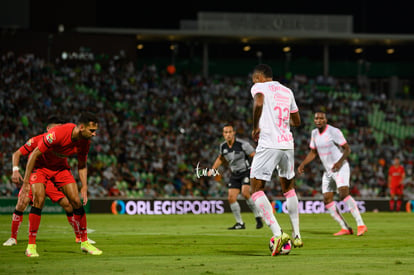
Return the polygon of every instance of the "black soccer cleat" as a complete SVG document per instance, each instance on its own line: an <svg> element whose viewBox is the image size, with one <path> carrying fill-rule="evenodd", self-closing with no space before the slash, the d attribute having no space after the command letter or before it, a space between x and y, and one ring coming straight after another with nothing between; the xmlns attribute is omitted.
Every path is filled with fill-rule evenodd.
<svg viewBox="0 0 414 275"><path fill-rule="evenodd" d="M230 230L238 230L245 229L245 223L237 223L232 227L227 228Z"/></svg>

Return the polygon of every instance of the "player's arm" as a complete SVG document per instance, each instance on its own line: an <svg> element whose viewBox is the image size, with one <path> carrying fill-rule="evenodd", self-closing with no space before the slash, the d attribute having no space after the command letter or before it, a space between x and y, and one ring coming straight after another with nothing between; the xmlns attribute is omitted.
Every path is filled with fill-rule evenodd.
<svg viewBox="0 0 414 275"><path fill-rule="evenodd" d="M82 185L80 190L81 196L83 200L83 205L86 205L88 201L87 190L88 190L87 183L87 169L86 160L79 160L78 158L78 172L81 183L81 185Z"/></svg>
<svg viewBox="0 0 414 275"><path fill-rule="evenodd" d="M21 174L20 173L19 168L20 158L22 155L22 154L19 148L18 150L15 151L12 156L12 168L13 166L12 178L11 178L13 183L17 184L21 181L23 181L23 178Z"/></svg>
<svg viewBox="0 0 414 275"><path fill-rule="evenodd" d="M343 153L340 159L333 165L332 170L334 172L338 171L342 166L344 161L347 159L351 152L351 150L347 142L341 146L343 149Z"/></svg>
<svg viewBox="0 0 414 275"><path fill-rule="evenodd" d="M406 173L405 175L405 170L403 169L401 177L401 181L400 184L403 184L405 179Z"/></svg>
<svg viewBox="0 0 414 275"><path fill-rule="evenodd" d="M298 110L297 112L293 113L290 114L290 125L294 127L299 127L301 124L301 118Z"/></svg>
<svg viewBox="0 0 414 275"><path fill-rule="evenodd" d="M255 154L255 150L251 144L247 142L243 142L242 145L242 149L245 155L249 156L247 157L253 158Z"/></svg>
<svg viewBox="0 0 414 275"><path fill-rule="evenodd" d="M219 155L216 159L212 167L208 172L208 176L211 176L213 173L213 171L217 170L222 164L223 163L222 156L223 155Z"/></svg>
<svg viewBox="0 0 414 275"><path fill-rule="evenodd" d="M317 155L317 150L311 148L310 152L307 155L303 161L302 161L297 170L298 170L298 174L300 175L304 173L304 167L309 163L314 160Z"/></svg>
<svg viewBox="0 0 414 275"><path fill-rule="evenodd" d="M393 168L390 167L388 171L388 188L392 187L391 186L392 175L391 170Z"/></svg>
<svg viewBox="0 0 414 275"><path fill-rule="evenodd" d="M22 190L23 188L23 193L27 192L28 193L29 192L30 184L29 185L30 176L33 170L37 159L42 153L37 146L30 155L27 162L26 167L25 175L24 176Z"/></svg>
<svg viewBox="0 0 414 275"><path fill-rule="evenodd" d="M264 101L264 95L261 93L257 93L254 95L253 112L253 124L252 137L255 142L257 142L259 138L260 132L259 123L262 113Z"/></svg>

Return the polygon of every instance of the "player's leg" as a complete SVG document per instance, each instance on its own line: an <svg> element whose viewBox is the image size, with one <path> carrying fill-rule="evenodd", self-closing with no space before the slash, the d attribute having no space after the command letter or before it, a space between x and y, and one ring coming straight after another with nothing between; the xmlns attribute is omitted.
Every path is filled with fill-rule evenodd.
<svg viewBox="0 0 414 275"><path fill-rule="evenodd" d="M236 224L233 226L227 229L232 230L245 229L245 225L242 219L241 214L241 209L239 204L237 200L237 198L240 192L240 188L236 188L233 186L237 185L236 180L232 177L230 180L228 191L228 199L230 207L231 210L236 221Z"/></svg>
<svg viewBox="0 0 414 275"><path fill-rule="evenodd" d="M328 211L332 218L340 225L341 229L341 230L336 233L332 234L335 236L348 235L354 234L352 229L348 224L342 215L336 204L336 203L333 199L334 195L334 192L324 192L323 194L325 207Z"/></svg>
<svg viewBox="0 0 414 275"><path fill-rule="evenodd" d="M59 191L53 183L53 182L49 181L46 185L46 196L50 198L51 199L53 203L58 203L64 210L66 214L69 223L73 229L75 234L75 241L78 243L82 242L81 241L81 234L79 229L79 225L75 219L74 217L73 208L66 196L60 191ZM93 240L88 239L92 244L96 243Z"/></svg>
<svg viewBox="0 0 414 275"><path fill-rule="evenodd" d="M291 224L292 229L292 233L293 243L294 247L303 247L303 243L300 232L299 214L298 199L295 191L294 184L294 179L289 180L285 178L279 177L280 181L282 185L282 189L284 196L286 199L286 204Z"/></svg>
<svg viewBox="0 0 414 275"><path fill-rule="evenodd" d="M87 239L87 224L85 212L79 196L78 188L77 183L73 182L71 183L65 184L62 188L64 194L65 194L73 208L74 217L76 221L77 221L79 225L79 229L81 233L81 237L82 241L86 241Z"/></svg>
<svg viewBox="0 0 414 275"><path fill-rule="evenodd" d="M245 180L243 180L242 188L241 193L242 191L242 195L245 199L248 206L254 214L256 221L256 229L259 229L263 227L263 224L260 212L255 205L254 202L251 197L250 192L250 182L247 176L246 178L248 183L245 183Z"/></svg>
<svg viewBox="0 0 414 275"><path fill-rule="evenodd" d="M49 181L46 185L46 196L47 196L55 203L57 202L64 210L66 214L68 222L73 229L75 234L75 240L80 243L81 239L81 235L78 224L74 217L73 210L73 208L66 196L60 191L59 191L53 183L53 182Z"/></svg>
<svg viewBox="0 0 414 275"><path fill-rule="evenodd" d="M29 257L38 257L39 255L37 252L36 242L36 238L40 223L41 219L41 215L42 209L44 205L45 199L45 185L41 182L37 182L35 183L31 183L31 188L33 195L33 204L30 211L29 216L29 239L27 248L25 254Z"/></svg>
<svg viewBox="0 0 414 275"><path fill-rule="evenodd" d="M28 205L32 199L28 196L21 196L19 192L18 200L14 212L13 211L11 230L11 235L9 239L5 242L4 241L3 246L12 246L17 244L17 237L18 231L23 220L23 213Z"/></svg>
<svg viewBox="0 0 414 275"><path fill-rule="evenodd" d="M274 249L272 252L272 256L278 255L283 245L287 243L290 239L289 235L283 232L276 218L273 213L273 208L264 191L265 183L266 181L270 181L272 173L281 156L278 154L278 150L274 150L264 149L259 146L256 149L256 153L252 162L250 178L252 198L256 206L259 210L265 222L270 228L275 238L275 244Z"/></svg>
<svg viewBox="0 0 414 275"><path fill-rule="evenodd" d="M64 209L69 223L73 229L75 234L75 242L77 243L81 243L81 233L79 227L79 225L74 216L73 208L68 199L64 196L64 197L58 200L59 205ZM88 237L88 241L92 244L93 244L97 243ZM53 198L52 201L54 201Z"/></svg>
<svg viewBox="0 0 414 275"><path fill-rule="evenodd" d="M395 207L395 197L396 199L395 191L392 185L390 188L390 196L389 207L390 211L394 211Z"/></svg>
<svg viewBox="0 0 414 275"><path fill-rule="evenodd" d="M102 251L95 247L88 241L87 230L87 223L86 214L84 208L82 204L79 196L78 187L70 170L64 170L59 172L59 174L55 176L55 183L57 187L61 187L64 193L73 207L74 217L76 221L79 225L79 229L81 234L81 250L85 252L89 253L93 255L101 255Z"/></svg>
<svg viewBox="0 0 414 275"><path fill-rule="evenodd" d="M349 190L350 171L349 164L345 163L335 175L336 184L338 188L339 198L345 202L348 207L358 226L357 235L360 236L367 232L367 227L364 223L357 205L353 197L350 195Z"/></svg>
<svg viewBox="0 0 414 275"><path fill-rule="evenodd" d="M87 225L86 214L83 206L81 203L79 196L78 188L76 183L72 182L62 186L63 191L69 200L72 205L75 219L79 226L79 230L81 235L81 250L84 252L89 253L93 255L101 255L102 251L95 247L88 241L87 232Z"/></svg>
<svg viewBox="0 0 414 275"><path fill-rule="evenodd" d="M340 199L344 201L348 207L357 224L357 235L360 236L367 232L367 226L365 225L357 205L354 199L349 193L349 187L339 187L338 190Z"/></svg>
<svg viewBox="0 0 414 275"><path fill-rule="evenodd" d="M292 232L293 242L294 247L303 247L303 242L301 238L299 222L299 214L298 199L295 191L294 184L295 183L294 179L295 175L294 168L294 150L284 150L280 152L284 154L278 163L277 168L282 189L282 191L286 199L286 204L292 228Z"/></svg>
<svg viewBox="0 0 414 275"><path fill-rule="evenodd" d="M335 236L345 235L349 235L353 234L353 230L348 224L342 215L336 204L336 203L333 199L335 194L337 190L337 184L334 179L334 175L328 175L325 171L322 178L322 192L324 197L324 201L325 207L328 211L334 220L341 226L341 230L333 234Z"/></svg>
<svg viewBox="0 0 414 275"><path fill-rule="evenodd" d="M397 212L401 211L401 209L403 198L403 184L399 184L401 185L398 185L396 192L397 197L396 206L396 210Z"/></svg>

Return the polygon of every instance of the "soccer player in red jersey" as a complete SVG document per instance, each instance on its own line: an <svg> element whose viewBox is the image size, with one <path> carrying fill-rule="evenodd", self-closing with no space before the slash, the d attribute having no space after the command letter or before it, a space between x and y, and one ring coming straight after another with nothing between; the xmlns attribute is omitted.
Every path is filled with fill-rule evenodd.
<svg viewBox="0 0 414 275"><path fill-rule="evenodd" d="M45 194L55 203L57 202L65 210L69 224L71 225L74 230L76 237L76 242L80 242L81 236L80 237L79 227L73 216L73 208L64 194L57 189L51 181L46 181ZM13 214L11 230L11 236L7 241L3 243L3 246L12 246L17 244L17 236L19 228L23 220L23 213L28 205L33 199L33 195L31 189L28 196L18 196L18 201L15 210ZM32 152L37 146L38 141L43 138L43 134L30 138L25 144L15 151L12 157L13 169L12 180L15 184L19 184L23 179L19 171L19 164L21 156L26 156ZM53 127L60 124L62 121L58 118L53 116L48 119L49 123L47 127L47 131ZM88 240L92 243L96 243L92 240Z"/></svg>
<svg viewBox="0 0 414 275"><path fill-rule="evenodd" d="M402 202L403 196L403 189L404 187L403 182L405 178L405 171L404 167L400 164L400 160L397 156L393 161L393 165L389 167L388 176L388 185L390 193L390 197L389 206L391 211L395 211L393 210L400 211L401 209ZM396 208L395 206L396 203Z"/></svg>
<svg viewBox="0 0 414 275"><path fill-rule="evenodd" d="M53 181L57 188L61 189L68 198L74 209L74 216L79 225L79 229L81 233L81 250L94 255L101 255L102 251L95 247L88 241L87 232L87 222L84 207L88 201L87 194L87 167L86 163L92 137L94 137L98 128L98 119L94 114L87 112L81 114L78 124L68 123L56 126L48 131L38 143L29 158L27 164L22 188L24 192L28 192L30 187L34 195L33 205L29 215L29 242L26 251L26 255L30 257L38 256L36 248L36 237L41 218L41 212L44 204L45 194L45 182L49 179ZM78 173L82 186L80 190L83 202L83 205L79 197L78 187L70 169L67 158L73 155L77 155L78 165ZM43 165L38 165L36 160L43 157L47 157L49 162Z"/></svg>

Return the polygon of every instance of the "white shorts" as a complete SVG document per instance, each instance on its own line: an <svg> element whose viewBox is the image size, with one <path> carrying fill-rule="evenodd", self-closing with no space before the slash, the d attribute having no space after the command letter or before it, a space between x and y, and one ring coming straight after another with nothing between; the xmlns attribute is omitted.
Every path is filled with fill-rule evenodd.
<svg viewBox="0 0 414 275"><path fill-rule="evenodd" d="M337 192L337 189L344 186L348 186L349 187L350 174L350 170L349 163L345 162L342 166L339 171L334 173L330 173L324 172L322 179L322 193L331 192Z"/></svg>
<svg viewBox="0 0 414 275"><path fill-rule="evenodd" d="M275 168L277 169L279 177L285 178L289 180L295 176L294 167L294 149L284 149L264 148L259 145L256 149L256 152L253 158L250 175L250 178L254 178L267 181L271 181L272 174Z"/></svg>

